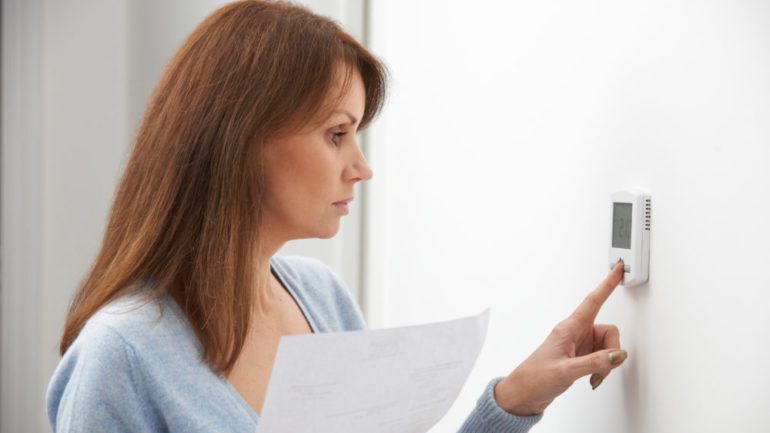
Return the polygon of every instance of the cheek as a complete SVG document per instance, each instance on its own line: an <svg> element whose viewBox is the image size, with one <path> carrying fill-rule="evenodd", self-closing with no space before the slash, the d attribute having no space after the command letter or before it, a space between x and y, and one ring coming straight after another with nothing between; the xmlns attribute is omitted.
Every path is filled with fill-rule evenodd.
<svg viewBox="0 0 770 433"><path fill-rule="evenodd" d="M294 208L309 208L336 197L337 189L334 181L338 177L336 161L330 153L319 145L309 143L301 149L292 149L266 161L265 172L266 200L275 203L283 203Z"/></svg>

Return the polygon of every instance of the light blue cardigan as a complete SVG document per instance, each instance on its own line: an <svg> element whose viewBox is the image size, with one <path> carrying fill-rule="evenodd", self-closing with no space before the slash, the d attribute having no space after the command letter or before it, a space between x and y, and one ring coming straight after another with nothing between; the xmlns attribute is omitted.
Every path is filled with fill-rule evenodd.
<svg viewBox="0 0 770 433"><path fill-rule="evenodd" d="M142 295L138 293L120 298L102 309L89 320L60 362L49 384L46 398L48 416L54 432L177 432L181 433L242 432L254 433L260 418L228 381L202 361L200 343L179 307L169 295L163 295L153 302L142 305ZM272 269L299 305L314 332L330 332L365 329L365 324L359 308L342 282L326 265L314 259L294 256L274 256L271 260ZM502 410L494 401L493 388L500 378L490 382L459 431L464 433L479 432L500 433L525 432L542 418L542 414L530 417L517 417Z"/></svg>

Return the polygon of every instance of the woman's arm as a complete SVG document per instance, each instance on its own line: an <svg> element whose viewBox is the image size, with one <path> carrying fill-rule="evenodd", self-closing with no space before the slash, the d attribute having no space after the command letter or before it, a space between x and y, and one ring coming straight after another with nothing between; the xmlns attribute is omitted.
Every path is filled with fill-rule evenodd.
<svg viewBox="0 0 770 433"><path fill-rule="evenodd" d="M544 414L541 413L530 416L520 416L507 412L500 407L496 400L495 391L495 387L503 378L499 377L490 381L487 385L484 391L478 400L475 408L467 418L458 433L525 433L541 419Z"/></svg>

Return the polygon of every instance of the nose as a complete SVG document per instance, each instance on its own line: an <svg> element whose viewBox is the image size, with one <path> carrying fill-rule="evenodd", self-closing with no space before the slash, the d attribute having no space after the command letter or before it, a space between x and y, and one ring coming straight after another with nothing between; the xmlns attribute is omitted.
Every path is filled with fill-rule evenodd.
<svg viewBox="0 0 770 433"><path fill-rule="evenodd" d="M347 168L346 179L356 182L364 180L368 180L372 178L373 174L372 170L365 157L362 150L359 146L354 146L356 150L352 160Z"/></svg>

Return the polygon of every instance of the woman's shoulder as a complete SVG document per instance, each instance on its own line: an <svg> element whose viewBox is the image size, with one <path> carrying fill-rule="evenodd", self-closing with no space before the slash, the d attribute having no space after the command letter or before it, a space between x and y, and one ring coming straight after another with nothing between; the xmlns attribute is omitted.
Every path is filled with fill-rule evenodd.
<svg viewBox="0 0 770 433"><path fill-rule="evenodd" d="M253 419L223 378L202 361L200 344L177 305L169 295L150 296L146 293L137 292L117 298L102 308L88 320L78 336L65 353L49 382L46 398L48 417L55 431L161 431L222 431L228 422L253 431ZM202 428L187 428L183 426L197 426ZM211 405L212 399L219 404Z"/></svg>
<svg viewBox="0 0 770 433"><path fill-rule="evenodd" d="M126 371L138 368L153 370L173 369L182 360L195 364L200 356L200 345L194 333L169 295L149 296L148 291L137 291L119 297L107 304L90 317L64 355L55 375L66 381L71 372L67 369L78 365L84 373L97 377L114 374L118 371Z"/></svg>
<svg viewBox="0 0 770 433"><path fill-rule="evenodd" d="M345 283L326 263L314 258L296 255L276 256L271 259L271 265L283 281L306 306L322 332L334 331L355 330L365 328L365 323L358 304Z"/></svg>
<svg viewBox="0 0 770 433"><path fill-rule="evenodd" d="M180 342L194 340L194 334L186 322L173 299L167 294L163 292L152 296L148 290L138 290L119 297L105 305L89 319L76 340L82 346L96 345L98 347L110 342L104 340L118 340L114 343L125 344L140 352L153 351L166 346L172 340L176 342L173 346L178 346Z"/></svg>

